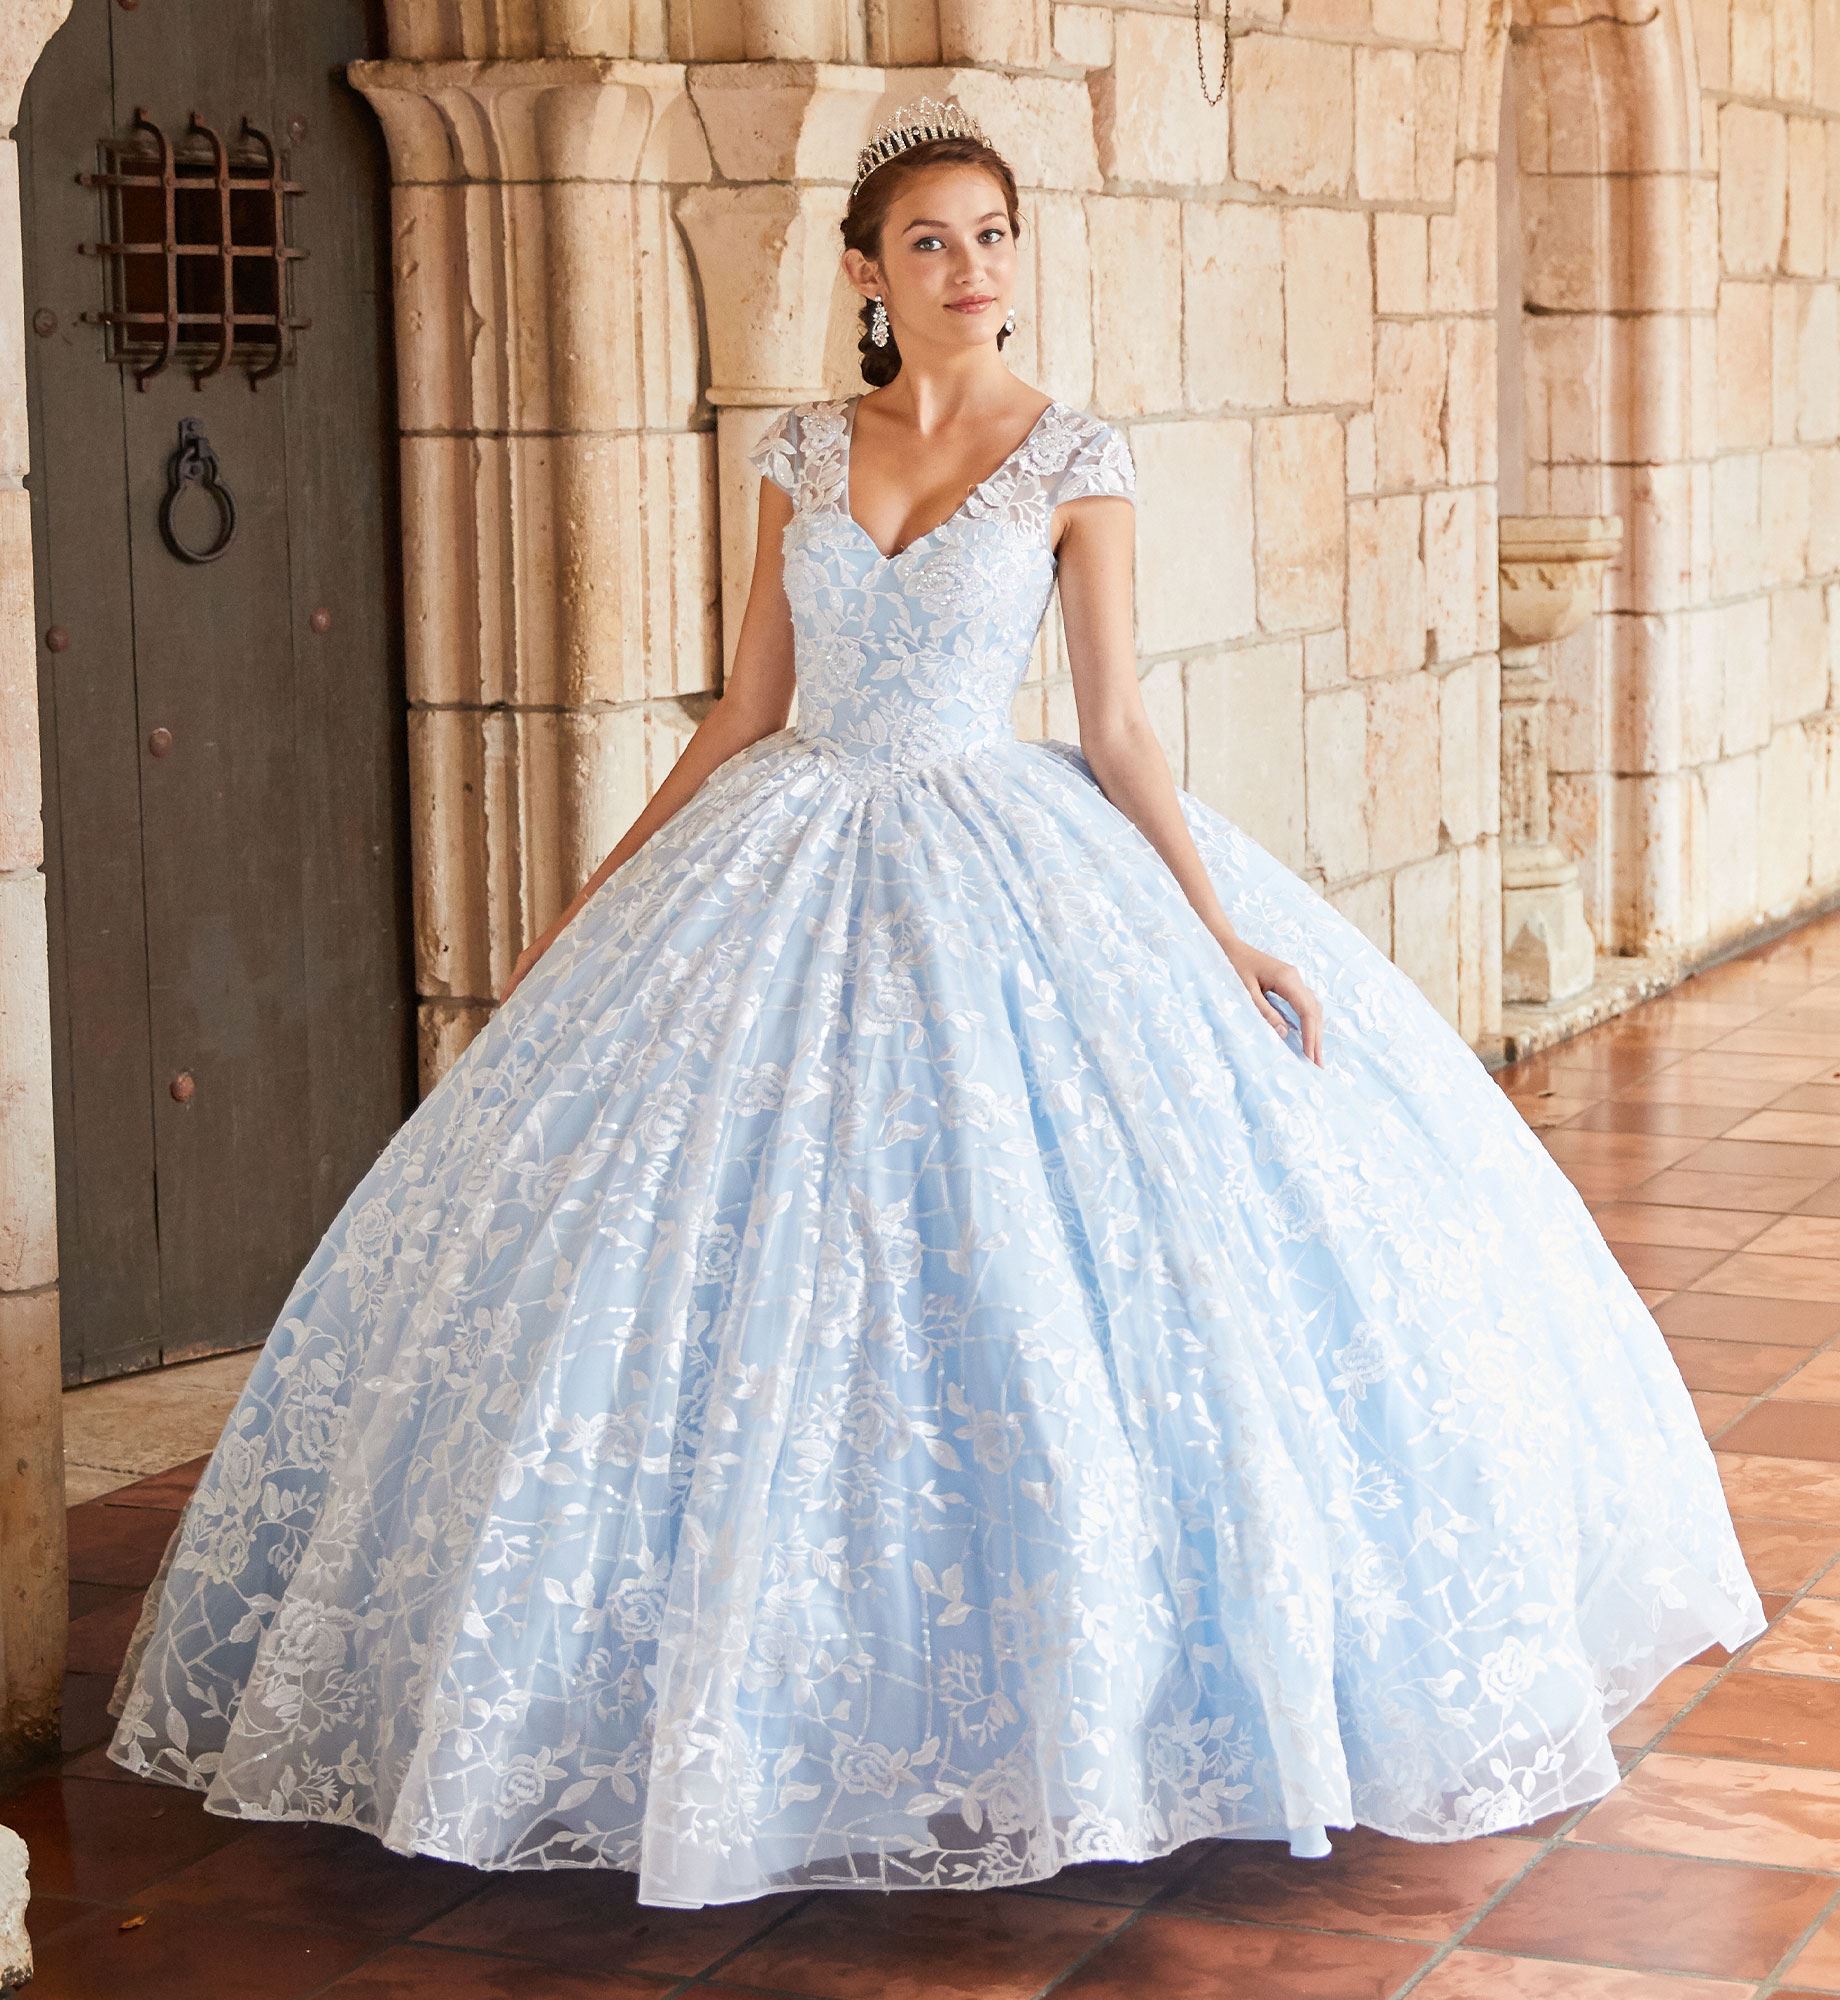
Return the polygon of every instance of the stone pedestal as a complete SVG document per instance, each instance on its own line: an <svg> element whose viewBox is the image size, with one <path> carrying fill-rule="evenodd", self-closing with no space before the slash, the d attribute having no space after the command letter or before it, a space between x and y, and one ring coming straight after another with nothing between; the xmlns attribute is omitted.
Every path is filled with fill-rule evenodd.
<svg viewBox="0 0 1840 2000"><path fill-rule="evenodd" d="M1552 841L1547 706L1552 686L1542 648L1576 631L1593 611L1604 566L1621 543L1621 523L1617 517L1505 516L1500 522L1502 886L1503 890L1503 999L1513 1003L1545 1004L1567 999L1590 986L1597 948L1585 915L1577 864Z"/></svg>

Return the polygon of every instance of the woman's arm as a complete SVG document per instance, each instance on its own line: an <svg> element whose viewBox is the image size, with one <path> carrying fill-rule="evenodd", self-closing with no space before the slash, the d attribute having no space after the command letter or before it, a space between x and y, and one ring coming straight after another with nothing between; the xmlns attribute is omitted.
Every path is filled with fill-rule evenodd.
<svg viewBox="0 0 1840 2000"><path fill-rule="evenodd" d="M794 507L790 496L771 480L761 478L755 564L732 666L722 689L650 800L569 904L519 956L501 1000L506 998L606 879L693 796L711 772L745 747L786 726L794 690L793 631L783 582L782 535Z"/></svg>
<svg viewBox="0 0 1840 2000"><path fill-rule="evenodd" d="M1189 831L1166 758L1145 709L1137 674L1133 626L1134 503L1120 495L1087 495L1068 503L1067 525L1058 546L1060 594L1072 674L1081 748L1105 796L1134 822L1151 842L1243 981L1261 1014L1282 1035L1290 1025L1265 996L1269 991L1286 1000L1297 1014L1305 1056L1321 1064L1321 1007L1295 967L1249 945L1232 927Z"/></svg>

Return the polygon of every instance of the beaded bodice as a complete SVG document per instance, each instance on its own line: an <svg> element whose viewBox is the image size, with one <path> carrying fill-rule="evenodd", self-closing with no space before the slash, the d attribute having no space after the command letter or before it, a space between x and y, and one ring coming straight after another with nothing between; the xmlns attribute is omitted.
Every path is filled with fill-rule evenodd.
<svg viewBox="0 0 1840 2000"><path fill-rule="evenodd" d="M750 455L752 464L791 495L795 508L783 535L784 581L795 632L797 727L802 734L897 770L1013 735L1010 715L1059 567L1050 542L1050 521L1061 502L1090 494L1135 495L1135 472L1123 435L1104 421L1057 401L1050 402L1027 435L945 521L887 555L850 512L849 463L853 397L791 405L777 414Z"/></svg>

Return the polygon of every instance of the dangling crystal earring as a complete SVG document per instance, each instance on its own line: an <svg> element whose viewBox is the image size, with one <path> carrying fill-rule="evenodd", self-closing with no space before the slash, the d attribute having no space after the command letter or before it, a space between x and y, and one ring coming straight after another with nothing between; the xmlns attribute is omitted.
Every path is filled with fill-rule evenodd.
<svg viewBox="0 0 1840 2000"><path fill-rule="evenodd" d="M874 301L870 332L871 341L879 347L887 345L890 337L889 319L883 300L878 295Z"/></svg>
<svg viewBox="0 0 1840 2000"><path fill-rule="evenodd" d="M1015 314L1013 306L1006 315L1002 330L1005 334L1013 335L1015 331Z"/></svg>

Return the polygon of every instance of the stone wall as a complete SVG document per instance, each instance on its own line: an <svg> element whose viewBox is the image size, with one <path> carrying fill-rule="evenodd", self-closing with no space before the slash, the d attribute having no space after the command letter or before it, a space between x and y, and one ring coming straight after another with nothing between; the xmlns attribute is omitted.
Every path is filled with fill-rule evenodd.
<svg viewBox="0 0 1840 2000"><path fill-rule="evenodd" d="M1623 517L1601 617L1559 651L1553 811L1605 951L1683 959L1840 887L1831 677L1840 278L1840 0L1616 0L1389 0L1240 0L1230 103L1205 101L1189 9L1008 0L906 5L398 1L391 62L363 74L395 147L416 713L421 994L431 1074L474 1031L511 959L655 784L718 676L753 517L745 448L771 404L858 386L834 228L857 145L888 108L922 91L957 93L1008 149L1026 189L1018 372L1124 426L1141 472L1138 628L1145 693L1179 777L1321 885L1481 1045L1501 1022L1496 522L1501 508ZM1064 654L1050 629L1017 720L1024 732L1075 732Z"/></svg>

